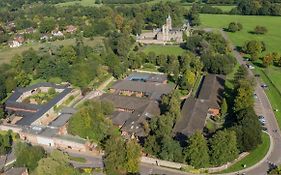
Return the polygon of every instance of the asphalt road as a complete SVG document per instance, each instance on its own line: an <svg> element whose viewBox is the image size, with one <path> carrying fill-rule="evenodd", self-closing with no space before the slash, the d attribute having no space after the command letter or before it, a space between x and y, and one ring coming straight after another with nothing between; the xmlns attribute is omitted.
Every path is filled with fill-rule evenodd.
<svg viewBox="0 0 281 175"><path fill-rule="evenodd" d="M279 127L272 108L270 103L266 95L265 91L266 89L261 88L261 83L259 79L257 79L257 85L255 91L257 95L257 102L258 110L256 110L256 111L258 115L263 115L267 121L266 126L268 128L268 132L272 139L272 143L270 152L267 158L260 163L250 168L245 171L241 171L241 172L245 172L247 174L262 175L267 174L266 172L267 172L271 163L277 164L277 165L281 164L281 136ZM240 54L235 48L233 44L231 42L231 45L232 51L237 60L240 65L245 65L246 63L243 59L243 58ZM229 41L227 34L223 31L221 31L222 35L225 39ZM249 74L253 77L254 77L254 73L250 70L249 69ZM274 130L278 130L275 133Z"/></svg>

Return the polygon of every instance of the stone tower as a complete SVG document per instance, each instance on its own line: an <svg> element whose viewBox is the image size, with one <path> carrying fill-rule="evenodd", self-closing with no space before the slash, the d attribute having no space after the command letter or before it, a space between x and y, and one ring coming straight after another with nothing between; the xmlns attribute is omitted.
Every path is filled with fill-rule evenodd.
<svg viewBox="0 0 281 175"><path fill-rule="evenodd" d="M172 20L170 14L166 20L166 25L168 30L171 30L172 28Z"/></svg>

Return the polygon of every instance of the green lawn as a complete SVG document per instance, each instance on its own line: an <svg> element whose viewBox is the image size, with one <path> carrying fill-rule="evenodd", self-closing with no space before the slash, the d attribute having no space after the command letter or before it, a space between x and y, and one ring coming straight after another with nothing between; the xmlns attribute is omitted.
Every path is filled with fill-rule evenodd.
<svg viewBox="0 0 281 175"><path fill-rule="evenodd" d="M44 43L40 43L36 42L21 46L22 47L14 48L9 48L7 47L0 50L0 64L7 63L17 54L19 54L19 55L30 48L37 50L42 47L45 46L49 46L53 45L57 46L62 45L74 45L75 43L75 39L67 39L63 40L59 40L52 42ZM84 39L84 44L89 46L94 47L98 45L103 44L103 37L97 37L93 39L95 40L91 40L87 38Z"/></svg>
<svg viewBox="0 0 281 175"><path fill-rule="evenodd" d="M260 40L265 42L267 48L267 52L271 52L275 51L281 53L281 49L280 45L281 41L281 35L279 27L280 25L281 17L265 16L246 16L224 15L212 15L202 14L201 16L202 26L205 27L222 28L227 26L231 21L235 21L240 22L243 26L243 30L239 32L233 33L228 33L229 38L235 45L240 46L247 40L256 39ZM280 129L281 127L281 102L280 104L281 98L281 68L276 67L272 66L266 69L256 66L255 72L261 75L261 81L269 85L269 89L265 91L271 103L271 106L275 109L279 109L279 111L275 113ZM248 33L257 25L261 25L261 24L267 27L268 33L264 35L255 35Z"/></svg>
<svg viewBox="0 0 281 175"><path fill-rule="evenodd" d="M233 165L231 166L227 169L219 173L227 173L239 171L243 169L243 165L246 165L246 168L250 167L254 165L264 158L264 157L267 153L270 146L270 140L269 136L265 133L263 133L262 136L263 144L260 145L248 155L244 158Z"/></svg>
<svg viewBox="0 0 281 175"><path fill-rule="evenodd" d="M85 158L81 157L77 157L69 156L69 159L72 161L83 163L86 163L87 161Z"/></svg>
<svg viewBox="0 0 281 175"><path fill-rule="evenodd" d="M144 47L142 51L147 54L150 52L155 52L156 55L164 54L165 55L180 55L184 53L186 51L180 47L176 45L148 45Z"/></svg>
<svg viewBox="0 0 281 175"><path fill-rule="evenodd" d="M58 6L70 6L78 4L82 6L96 6L99 4L95 4L95 0L77 0L75 1L76 0L72 1L63 3L59 3L55 5Z"/></svg>
<svg viewBox="0 0 281 175"><path fill-rule="evenodd" d="M281 52L281 47L278 46L281 42L281 38L280 25L281 17L265 16L249 16L227 15L221 15L205 14L201 14L200 17L202 24L203 28L204 27L223 28L228 26L229 23L235 21L240 22L243 26L243 30L239 32L233 33L228 33L228 34L230 38L236 45L240 46L244 44L246 40L250 40L255 39L260 40L265 42L267 48L266 52L270 52L275 51ZM260 35L250 34L249 32L253 30L256 25L262 25L267 27L268 31L268 33L264 35Z"/></svg>

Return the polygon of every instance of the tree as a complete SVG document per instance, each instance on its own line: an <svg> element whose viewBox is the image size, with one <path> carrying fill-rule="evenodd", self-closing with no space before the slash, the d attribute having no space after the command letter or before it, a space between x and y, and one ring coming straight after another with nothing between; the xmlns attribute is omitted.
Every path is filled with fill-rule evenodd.
<svg viewBox="0 0 281 175"><path fill-rule="evenodd" d="M265 67L267 67L273 63L274 55L272 54L268 54L264 56L262 60L264 68Z"/></svg>
<svg viewBox="0 0 281 175"><path fill-rule="evenodd" d="M56 22L53 18L44 18L41 22L39 27L39 31L42 33L46 33L50 32L55 28Z"/></svg>
<svg viewBox="0 0 281 175"><path fill-rule="evenodd" d="M259 25L255 27L254 32L256 34L264 34L268 32L267 28L264 26L259 26Z"/></svg>
<svg viewBox="0 0 281 175"><path fill-rule="evenodd" d="M10 150L11 152L13 140L12 139L11 131L9 131L6 133L0 134L0 155L2 155L7 154ZM2 108L1 109L2 111Z"/></svg>
<svg viewBox="0 0 281 175"><path fill-rule="evenodd" d="M134 140L129 140L126 145L126 149L127 153L126 157L127 159L127 169L128 173L138 173L139 171L139 165L141 154L141 148L137 141L133 139Z"/></svg>
<svg viewBox="0 0 281 175"><path fill-rule="evenodd" d="M127 157L126 151L125 142L121 136L110 136L105 145L105 156L104 160L106 173L109 174L113 175L124 174L126 173L126 165L127 167L126 160L126 155Z"/></svg>
<svg viewBox="0 0 281 175"><path fill-rule="evenodd" d="M7 94L5 85L4 81L4 77L2 74L0 77L0 101L1 101L5 98L6 98L7 95L6 92Z"/></svg>
<svg viewBox="0 0 281 175"><path fill-rule="evenodd" d="M33 171L37 166L40 159L41 159L45 156L45 152L43 148L39 146L32 146L25 143L20 142L16 144L15 153L17 159L15 165L19 167L27 167L29 171Z"/></svg>
<svg viewBox="0 0 281 175"><path fill-rule="evenodd" d="M58 150L55 150L51 152L51 153L48 157L44 158L43 158L39 161L38 166L35 170L34 173L36 175L77 175L79 172L70 165L68 155L67 155L62 152Z"/></svg>
<svg viewBox="0 0 281 175"><path fill-rule="evenodd" d="M186 151L186 158L185 158L188 163L189 164L193 166L197 169L198 168L208 167L209 165L209 151L206 139L205 138L201 133L197 131L188 139L188 144L189 144Z"/></svg>
<svg viewBox="0 0 281 175"><path fill-rule="evenodd" d="M193 86L195 82L196 77L195 73L191 72L193 71L187 70L186 70L183 75L181 79L181 88L191 90L191 89Z"/></svg>
<svg viewBox="0 0 281 175"><path fill-rule="evenodd" d="M237 148L236 132L229 130L223 130L221 131L217 131L214 136L210 139L210 156L212 164L218 166L231 161L238 157L238 154L239 152Z"/></svg>
<svg viewBox="0 0 281 175"><path fill-rule="evenodd" d="M93 140L97 142L101 142L106 136L108 131L108 128L111 127L111 123L106 120L105 118L105 114L107 114L113 109L106 109L101 107L102 104L107 104L106 102L100 103L102 102L94 101L87 101L82 108L80 108L78 112L70 119L69 124L67 129L69 133L73 134L74 135L78 135L83 138L87 138ZM109 103L108 106L112 106Z"/></svg>
<svg viewBox="0 0 281 175"><path fill-rule="evenodd" d="M200 7L198 7L198 4L194 3L191 8L188 14L188 19L190 23L191 26L196 26L200 25L199 10Z"/></svg>
<svg viewBox="0 0 281 175"><path fill-rule="evenodd" d="M228 110L228 106L225 98L223 98L221 106L221 111L220 111L222 116L224 116L226 114Z"/></svg>
<svg viewBox="0 0 281 175"><path fill-rule="evenodd" d="M254 100L253 95L254 91L253 82L251 82L247 79L243 79L239 81L239 85L237 89L236 90L236 94L234 102L234 111L237 112L241 110L249 107L253 107L254 105Z"/></svg>
<svg viewBox="0 0 281 175"><path fill-rule="evenodd" d="M166 135L161 138L161 143L160 141L161 147L159 155L160 158L166 160L171 161L182 162L183 160L182 149L178 141L172 139L170 136Z"/></svg>
<svg viewBox="0 0 281 175"><path fill-rule="evenodd" d="M67 62L68 63L72 65L73 63L77 62L77 57L75 49L71 46L63 46L60 51L59 54L60 58Z"/></svg>
<svg viewBox="0 0 281 175"><path fill-rule="evenodd" d="M115 16L114 21L117 29L120 30L122 29L124 22L124 18L120 15L119 14Z"/></svg>
<svg viewBox="0 0 281 175"><path fill-rule="evenodd" d="M279 53L275 52L272 53L274 65L281 67L281 57Z"/></svg>
<svg viewBox="0 0 281 175"><path fill-rule="evenodd" d="M237 141L238 147L241 152L254 150L258 145L262 143L261 134L262 136L262 131L260 123L253 109L254 108L246 108L238 112L236 117L237 119L237 125L234 127L237 134Z"/></svg>
<svg viewBox="0 0 281 175"><path fill-rule="evenodd" d="M243 27L242 24L235 22L231 22L229 25L227 30L230 32L236 32L242 30Z"/></svg>
<svg viewBox="0 0 281 175"><path fill-rule="evenodd" d="M265 50L265 44L262 42L256 40L253 40L246 42L243 47L243 51L246 53L251 55L251 59L254 61L258 59L261 52Z"/></svg>

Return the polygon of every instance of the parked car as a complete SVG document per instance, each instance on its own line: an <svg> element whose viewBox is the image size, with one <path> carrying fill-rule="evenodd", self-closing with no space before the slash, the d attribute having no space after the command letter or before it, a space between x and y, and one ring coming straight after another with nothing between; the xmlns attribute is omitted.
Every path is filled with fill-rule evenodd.
<svg viewBox="0 0 281 175"><path fill-rule="evenodd" d="M269 87L265 84L262 84L261 87L263 88L267 88Z"/></svg>
<svg viewBox="0 0 281 175"><path fill-rule="evenodd" d="M256 100L258 97L256 93L253 94L255 95L253 95Z"/></svg>
<svg viewBox="0 0 281 175"><path fill-rule="evenodd" d="M267 128L263 126L262 129L264 131L268 131L268 129Z"/></svg>
<svg viewBox="0 0 281 175"><path fill-rule="evenodd" d="M255 74L255 77L260 77L260 74Z"/></svg>
<svg viewBox="0 0 281 175"><path fill-rule="evenodd" d="M255 67L249 64L246 64L249 69L255 69Z"/></svg>

